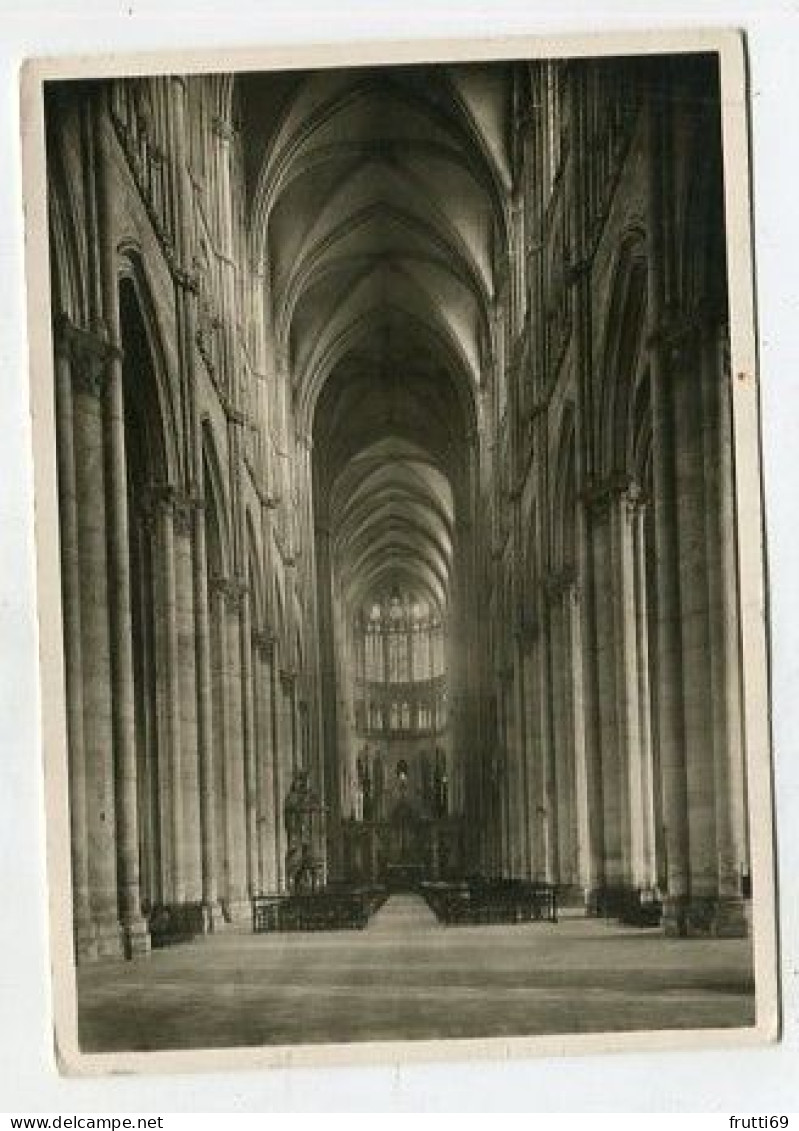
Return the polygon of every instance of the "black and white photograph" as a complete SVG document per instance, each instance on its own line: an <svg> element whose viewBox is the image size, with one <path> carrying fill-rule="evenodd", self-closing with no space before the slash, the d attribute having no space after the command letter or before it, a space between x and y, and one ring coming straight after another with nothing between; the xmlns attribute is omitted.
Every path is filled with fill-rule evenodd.
<svg viewBox="0 0 799 1131"><path fill-rule="evenodd" d="M651 37L400 52L323 51L182 65L180 58L44 65L28 75L28 170L37 169L28 274L34 414L48 849L56 1045L62 1072L156 1066L160 1054L272 1057L428 1056L768 1042L778 1019L764 575L744 53L741 36L719 31L659 44Z"/></svg>

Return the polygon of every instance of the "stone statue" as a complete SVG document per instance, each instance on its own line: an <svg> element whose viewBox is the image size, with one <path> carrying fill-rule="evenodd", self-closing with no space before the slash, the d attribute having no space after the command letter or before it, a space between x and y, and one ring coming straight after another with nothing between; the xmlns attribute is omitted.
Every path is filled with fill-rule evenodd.
<svg viewBox="0 0 799 1131"><path fill-rule="evenodd" d="M314 890L316 876L316 858L314 848L314 816L320 817L321 813L317 799L310 788L307 770L300 769L295 771L291 786L284 803L284 822L287 840L286 859L286 877L289 890L295 893Z"/></svg>

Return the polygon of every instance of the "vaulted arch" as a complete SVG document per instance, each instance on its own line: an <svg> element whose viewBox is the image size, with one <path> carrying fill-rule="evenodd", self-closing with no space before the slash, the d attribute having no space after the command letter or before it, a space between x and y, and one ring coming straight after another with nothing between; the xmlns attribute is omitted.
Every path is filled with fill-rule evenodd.
<svg viewBox="0 0 799 1131"><path fill-rule="evenodd" d="M51 277L53 289L53 312L56 317L67 317L74 325L85 325L88 320L88 296L87 292L85 252L79 240L79 225L72 191L61 167L60 156L56 149L53 162L48 170L48 213L51 237L50 254Z"/></svg>
<svg viewBox="0 0 799 1131"><path fill-rule="evenodd" d="M559 893L592 911L663 906L672 929L724 931L738 913L747 859L736 610L735 512L718 112L707 59L539 60L125 78L60 86L48 131L58 447L69 701L78 946L139 947L165 924L237 922L268 907L281 921L297 904L257 898L345 883L390 882L398 865L416 878L458 880L460 894Z"/></svg>
<svg viewBox="0 0 799 1131"><path fill-rule="evenodd" d="M602 357L601 381L596 422L596 448L602 475L630 471L633 460L635 433L636 394L642 381L645 347L647 288L647 268L641 232L633 231L621 242L611 292Z"/></svg>
<svg viewBox="0 0 799 1131"><path fill-rule="evenodd" d="M206 518L208 557L211 574L220 577L229 577L231 573L232 557L231 534L229 526L229 503L217 444L211 422L206 418L202 423L203 490Z"/></svg>
<svg viewBox="0 0 799 1131"><path fill-rule="evenodd" d="M183 473L181 457L182 431L180 423L180 405L176 403L176 393L170 382L163 345L163 335L143 264L138 249L125 242L120 249L120 271L119 294L121 346L123 353L123 377L125 388L126 413L136 414L131 422L130 441L143 447L141 461L142 473L153 482L176 487L181 485Z"/></svg>

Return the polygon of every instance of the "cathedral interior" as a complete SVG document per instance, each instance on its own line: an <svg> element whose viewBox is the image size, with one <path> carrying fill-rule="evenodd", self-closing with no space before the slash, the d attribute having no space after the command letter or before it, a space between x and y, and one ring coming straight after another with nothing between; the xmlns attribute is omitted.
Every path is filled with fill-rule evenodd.
<svg viewBox="0 0 799 1131"><path fill-rule="evenodd" d="M82 978L120 958L119 969L155 968L157 940L187 934L210 947L246 937L256 907L323 906L363 891L372 922L423 894L434 914L513 904L515 920L557 899L562 921L505 930L588 930L593 919L629 923L649 916L640 936L711 948L749 933L750 880L740 645L719 81L715 55L689 55L162 76L47 84L46 123L74 944Z"/></svg>

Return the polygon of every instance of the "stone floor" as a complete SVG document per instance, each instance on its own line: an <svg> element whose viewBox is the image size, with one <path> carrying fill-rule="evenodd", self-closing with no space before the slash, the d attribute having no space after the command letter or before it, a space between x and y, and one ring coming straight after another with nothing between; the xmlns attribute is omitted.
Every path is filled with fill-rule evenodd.
<svg viewBox="0 0 799 1131"><path fill-rule="evenodd" d="M375 1040L500 1036L662 1028L737 1027L755 1023L750 944L747 940L671 940L656 931L626 928L572 914L555 924L447 928L439 925L425 903L414 895L396 895L385 904L366 930L253 936L246 928L232 929L131 962L109 961L81 968L78 981L80 1040L84 1051L139 1050Z"/></svg>

